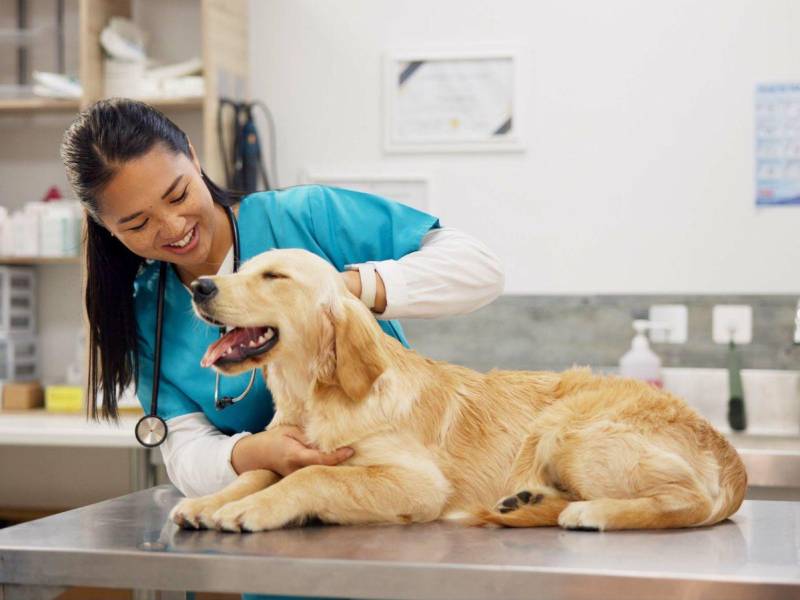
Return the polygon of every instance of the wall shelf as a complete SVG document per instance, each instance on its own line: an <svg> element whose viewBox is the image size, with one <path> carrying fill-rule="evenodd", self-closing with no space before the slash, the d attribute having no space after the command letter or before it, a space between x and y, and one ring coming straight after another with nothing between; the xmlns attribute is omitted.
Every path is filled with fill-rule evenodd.
<svg viewBox="0 0 800 600"><path fill-rule="evenodd" d="M140 100L160 110L169 109L202 109L204 104L204 96L199 96L197 97L182 97L170 98L148 99L142 99Z"/></svg>
<svg viewBox="0 0 800 600"><path fill-rule="evenodd" d="M6 257L0 256L0 264L5 266L14 265L80 265L82 261L82 257Z"/></svg>
<svg viewBox="0 0 800 600"><path fill-rule="evenodd" d="M37 98L22 98L0 99L0 114L7 113L34 112L77 112L80 107L80 101L77 99L61 99Z"/></svg>

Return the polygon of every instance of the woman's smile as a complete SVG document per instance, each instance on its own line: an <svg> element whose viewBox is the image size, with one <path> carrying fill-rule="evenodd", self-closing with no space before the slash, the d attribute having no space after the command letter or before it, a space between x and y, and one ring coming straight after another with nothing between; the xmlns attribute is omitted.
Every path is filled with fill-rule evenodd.
<svg viewBox="0 0 800 600"><path fill-rule="evenodd" d="M182 255L187 254L197 247L199 238L199 228L197 223L179 240L169 244L165 244L161 247L171 252Z"/></svg>

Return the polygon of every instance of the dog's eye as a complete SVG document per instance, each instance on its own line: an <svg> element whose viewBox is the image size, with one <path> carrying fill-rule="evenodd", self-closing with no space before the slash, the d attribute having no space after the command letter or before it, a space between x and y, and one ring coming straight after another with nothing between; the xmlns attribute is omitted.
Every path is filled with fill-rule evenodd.
<svg viewBox="0 0 800 600"><path fill-rule="evenodd" d="M287 276L285 275L270 271L267 271L262 274L263 279L278 279L287 278Z"/></svg>

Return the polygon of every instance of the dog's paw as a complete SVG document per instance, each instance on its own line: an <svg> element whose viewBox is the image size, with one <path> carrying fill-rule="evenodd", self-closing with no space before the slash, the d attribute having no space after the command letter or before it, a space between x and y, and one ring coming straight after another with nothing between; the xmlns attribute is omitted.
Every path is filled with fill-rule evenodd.
<svg viewBox="0 0 800 600"><path fill-rule="evenodd" d="M220 531L235 532L254 532L278 529L286 525L294 517L290 513L263 501L257 501L246 499L227 504L216 511L212 517L213 526Z"/></svg>
<svg viewBox="0 0 800 600"><path fill-rule="evenodd" d="M212 495L198 498L187 498L178 503L170 512L169 519L179 526L185 529L191 529L214 528L212 516L224 503L216 499Z"/></svg>
<svg viewBox="0 0 800 600"><path fill-rule="evenodd" d="M605 528L606 520L602 510L596 502L588 501L580 501L576 502L571 502L560 514L558 520L558 524L563 528L571 530L588 531L601 531Z"/></svg>
<svg viewBox="0 0 800 600"><path fill-rule="evenodd" d="M503 498L495 505L494 510L504 514L512 512L525 505L536 504L540 502L544 499L544 494L536 491L523 490L514 495Z"/></svg>

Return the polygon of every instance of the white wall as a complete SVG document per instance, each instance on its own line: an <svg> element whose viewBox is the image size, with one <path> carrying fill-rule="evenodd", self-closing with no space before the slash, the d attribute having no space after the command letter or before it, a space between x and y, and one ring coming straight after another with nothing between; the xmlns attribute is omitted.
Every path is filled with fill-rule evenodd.
<svg viewBox="0 0 800 600"><path fill-rule="evenodd" d="M800 6L793 0L550 1L498 0L491 3L475 0L251 0L253 94L269 104L277 120L280 185L295 184L303 168L349 171L362 169L429 172L434 190L432 209L445 224L476 234L501 255L507 265L507 293L678 292L798 293L800 284L797 267L800 262L800 207L755 210L753 171L753 96L756 83L800 81ZM380 109L381 56L386 49L431 44L473 44L477 42L523 42L527 151L521 154L391 155L382 152Z"/></svg>

